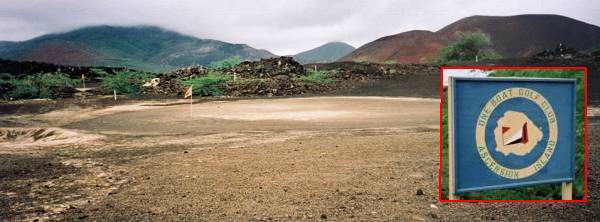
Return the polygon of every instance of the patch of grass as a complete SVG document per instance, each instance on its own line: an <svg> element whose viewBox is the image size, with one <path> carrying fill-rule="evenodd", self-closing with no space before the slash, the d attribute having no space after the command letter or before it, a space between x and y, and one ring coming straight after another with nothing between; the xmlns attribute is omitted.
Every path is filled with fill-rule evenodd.
<svg viewBox="0 0 600 222"><path fill-rule="evenodd" d="M142 88L142 85L154 76L150 73L139 71L126 69L117 72L114 74L109 74L105 72L101 72L93 70L98 73L95 73L101 81L101 86L104 90L109 91L115 90L119 93L127 94L131 95L139 93Z"/></svg>
<svg viewBox="0 0 600 222"><path fill-rule="evenodd" d="M243 61L239 56L233 56L219 61L211 62L208 67L210 68L217 69L223 69L232 67L239 64Z"/></svg>
<svg viewBox="0 0 600 222"><path fill-rule="evenodd" d="M63 96L63 93L70 91L74 88L79 81L71 78L66 74L58 72L53 73L41 73L34 75L29 75L20 79L12 78L14 77L3 76L0 82L0 87L6 92L8 96L17 99L49 98L57 98Z"/></svg>
<svg viewBox="0 0 600 222"><path fill-rule="evenodd" d="M186 80L181 81L181 84L186 87L193 86L193 91L192 89L194 95L211 96L217 96L222 94L220 88L230 80L231 76L223 74L219 72L211 70L207 75Z"/></svg>
<svg viewBox="0 0 600 222"><path fill-rule="evenodd" d="M301 81L317 83L331 83L333 80L329 77L331 77L331 73L328 71L320 71L310 70L307 75L298 77L297 80Z"/></svg>
<svg viewBox="0 0 600 222"><path fill-rule="evenodd" d="M575 162L576 172L574 184L573 197L581 199L584 194L584 84L584 73L580 70L499 70L494 72L489 76L504 77L526 77L549 78L576 78L577 84L576 125L576 151ZM540 185L516 188L503 189L470 193L460 197L464 199L561 199L561 188L560 184L546 184ZM444 96L442 123L442 128L443 132L442 139L442 153L443 157L442 174L442 192L444 200L448 198L448 122L448 116L447 91L445 91Z"/></svg>
<svg viewBox="0 0 600 222"><path fill-rule="evenodd" d="M383 64L390 65L397 64L397 62L393 60L386 60L388 61L384 61Z"/></svg>

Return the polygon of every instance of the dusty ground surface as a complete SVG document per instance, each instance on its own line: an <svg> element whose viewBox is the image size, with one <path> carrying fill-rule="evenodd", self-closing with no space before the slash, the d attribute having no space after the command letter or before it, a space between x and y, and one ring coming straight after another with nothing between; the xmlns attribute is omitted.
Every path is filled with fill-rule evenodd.
<svg viewBox="0 0 600 222"><path fill-rule="evenodd" d="M33 112L21 115L13 112L0 116L0 124L5 124L0 133L0 220L41 220L156 221L186 220L191 221L313 221L320 220L343 221L428 221L437 220L460 221L470 220L533 221L583 220L600 216L598 171L600 119L590 118L590 203L550 204L437 203L437 193L439 100L384 97L313 97L304 98L213 101L195 104L191 118L189 104L145 103L103 107L68 106L48 112Z"/></svg>

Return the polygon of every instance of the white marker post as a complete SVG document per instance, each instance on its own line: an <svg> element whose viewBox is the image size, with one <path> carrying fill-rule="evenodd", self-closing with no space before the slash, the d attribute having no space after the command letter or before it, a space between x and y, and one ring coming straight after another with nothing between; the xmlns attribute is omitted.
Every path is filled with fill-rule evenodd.
<svg viewBox="0 0 600 222"><path fill-rule="evenodd" d="M572 200L572 193L573 183L571 182L563 182L561 187L562 199L563 200Z"/></svg>
<svg viewBox="0 0 600 222"><path fill-rule="evenodd" d="M116 90L113 90L114 98L115 101L117 101L117 97Z"/></svg>
<svg viewBox="0 0 600 222"><path fill-rule="evenodd" d="M82 84L84 89L86 88L85 85L85 76L83 73L81 76L82 80Z"/></svg>

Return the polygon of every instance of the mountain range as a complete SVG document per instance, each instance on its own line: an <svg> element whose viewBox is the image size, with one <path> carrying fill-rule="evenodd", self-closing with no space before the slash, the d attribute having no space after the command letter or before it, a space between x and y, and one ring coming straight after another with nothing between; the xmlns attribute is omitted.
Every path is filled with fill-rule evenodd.
<svg viewBox="0 0 600 222"><path fill-rule="evenodd" d="M204 65L236 55L245 60L254 60L276 56L268 51L256 49L244 44L235 44L209 39L201 39L152 26L121 27L117 26L95 26L83 28L68 32L44 35L33 39L21 42L0 42L0 58L24 61L37 61L68 65L97 66L111 66L137 68L152 71L162 71L181 66L197 64Z"/></svg>
<svg viewBox="0 0 600 222"><path fill-rule="evenodd" d="M204 65L233 56L238 56L244 60L254 60L278 56L266 50L256 49L244 44L236 44L210 39L203 39L178 33L154 26L105 26L86 27L67 32L50 34L19 42L0 41L0 58L21 61L36 61L66 65L127 67L153 71L163 71L179 67L197 64ZM489 35L493 44L492 48L502 56L511 58L531 56L543 50L552 48L561 43L578 50L600 49L600 27L559 15L539 15L497 16L473 16L464 18L450 24L435 32L424 30L413 30L379 38L356 49L352 46L342 42L330 42L313 49L293 55L294 59L304 64L311 63L324 63L336 61L358 61L412 63L426 62L435 57L439 49L456 40L456 32L480 31Z"/></svg>
<svg viewBox="0 0 600 222"><path fill-rule="evenodd" d="M434 57L438 50L454 40L456 31L467 32L480 31L490 36L494 50L504 57L527 57L546 49L554 48L560 43L579 50L586 50L600 45L600 27L570 18L558 15L545 15L537 14L535 15L498 16L473 16L461 19L435 32L423 30L414 30L383 37L362 46L340 60L345 61L368 61L377 62L394 61L400 63L415 63L424 62Z"/></svg>

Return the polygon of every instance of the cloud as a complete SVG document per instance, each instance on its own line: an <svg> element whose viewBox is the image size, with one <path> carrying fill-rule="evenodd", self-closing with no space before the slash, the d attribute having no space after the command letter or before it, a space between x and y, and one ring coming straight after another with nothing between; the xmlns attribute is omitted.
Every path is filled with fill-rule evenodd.
<svg viewBox="0 0 600 222"><path fill-rule="evenodd" d="M84 26L104 24L115 25L154 25L202 38L216 39L236 43L246 43L253 47L266 49L280 55L294 54L320 45L330 41L343 41L357 47L381 37L414 29L437 30L448 24L466 16L475 15L556 14L560 14L593 24L600 25L600 4L593 1L571 1L567 3L563 1L493 1L475 0L433 1L429 0L413 1L384 0L374 1L352 0L325 1L311 0L291 0L281 1L271 0L245 1L221 0L217 1L179 0L168 1L158 0L112 0L96 1L62 0L47 1L41 0L1 0L0 5L0 40L23 40L47 33L65 31Z"/></svg>

